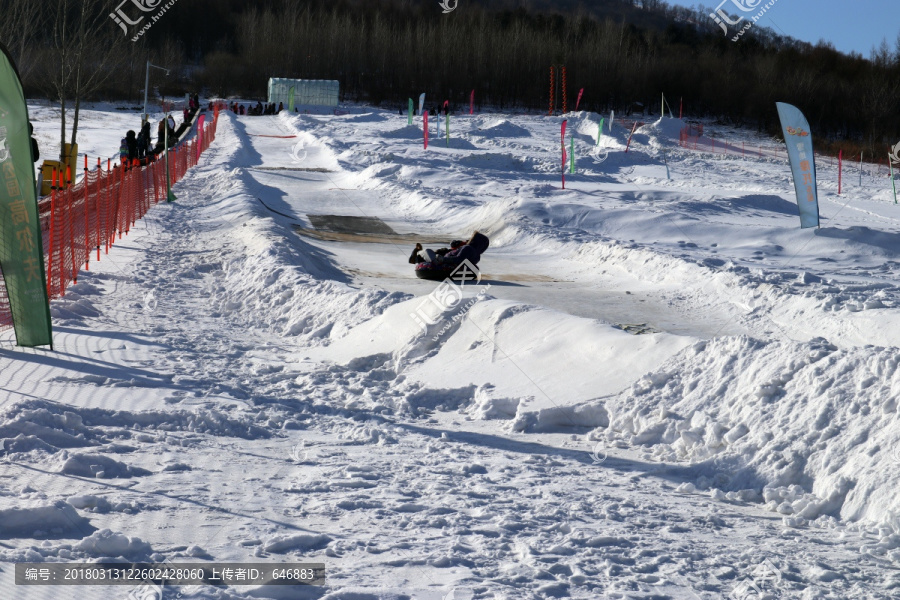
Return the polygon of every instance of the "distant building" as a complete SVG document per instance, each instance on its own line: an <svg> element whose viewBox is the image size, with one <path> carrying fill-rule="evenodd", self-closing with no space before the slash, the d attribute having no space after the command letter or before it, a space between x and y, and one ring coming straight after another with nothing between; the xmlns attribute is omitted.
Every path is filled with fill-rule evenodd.
<svg viewBox="0 0 900 600"><path fill-rule="evenodd" d="M290 89L294 88L294 106L306 105L336 107L339 101L339 82L335 80L313 80L278 78L270 78L268 84L268 102L277 104L283 102L286 109L289 105Z"/></svg>

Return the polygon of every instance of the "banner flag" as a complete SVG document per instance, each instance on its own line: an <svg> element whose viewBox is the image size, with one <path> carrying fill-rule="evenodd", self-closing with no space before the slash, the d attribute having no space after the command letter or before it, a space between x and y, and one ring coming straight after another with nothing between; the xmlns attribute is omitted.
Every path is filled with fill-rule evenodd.
<svg viewBox="0 0 900 600"><path fill-rule="evenodd" d="M581 88L579 91L576 102L575 109L577 111L585 88Z"/></svg>
<svg viewBox="0 0 900 600"><path fill-rule="evenodd" d="M597 145L599 146L602 135L603 126L605 121L605 118L601 118L598 128Z"/></svg>
<svg viewBox="0 0 900 600"><path fill-rule="evenodd" d="M565 172L567 160L567 156L565 144L565 135L567 124L567 120L563 120L561 126L561 137L562 159L562 189L565 189Z"/></svg>
<svg viewBox="0 0 900 600"><path fill-rule="evenodd" d="M422 112L423 119L424 139L424 149L427 150L429 133L428 128L428 112Z"/></svg>
<svg viewBox="0 0 900 600"><path fill-rule="evenodd" d="M425 100L426 93L422 93L419 98L419 114L423 114L423 111Z"/></svg>
<svg viewBox="0 0 900 600"><path fill-rule="evenodd" d="M470 97L470 115L472 115L474 111L474 102L475 92L474 88L471 92Z"/></svg>
<svg viewBox="0 0 900 600"><path fill-rule="evenodd" d="M294 113L294 107L295 87L293 86L289 88L288 103L288 108L289 112Z"/></svg>
<svg viewBox="0 0 900 600"><path fill-rule="evenodd" d="M413 99L409 97L408 112L408 125L413 125L413 118L414 106Z"/></svg>
<svg viewBox="0 0 900 600"><path fill-rule="evenodd" d="M200 157L202 150L203 136L204 132L205 114L202 114L198 117L197 124L198 131L197 136L197 144L196 161L194 162L199 162Z"/></svg>
<svg viewBox="0 0 900 600"><path fill-rule="evenodd" d="M807 120L801 111L793 105L779 102L776 104L782 127L795 187L801 223L801 228L819 227L819 211L817 195L815 158L809 124Z"/></svg>
<svg viewBox="0 0 900 600"><path fill-rule="evenodd" d="M6 47L0 43L0 178L0 263L11 310L17 345L29 347L52 344L51 320L38 209L34 162L27 107L18 71Z"/></svg>
<svg viewBox="0 0 900 600"><path fill-rule="evenodd" d="M614 117L614 111L611 111L610 115L609 130L611 132L613 127Z"/></svg>

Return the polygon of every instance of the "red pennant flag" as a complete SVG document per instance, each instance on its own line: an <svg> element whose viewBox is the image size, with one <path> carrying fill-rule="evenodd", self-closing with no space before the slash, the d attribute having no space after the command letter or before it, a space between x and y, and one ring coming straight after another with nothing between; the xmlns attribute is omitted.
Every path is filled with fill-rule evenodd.
<svg viewBox="0 0 900 600"><path fill-rule="evenodd" d="M424 109L423 114L424 138L424 149L428 150L427 149L428 145L428 111Z"/></svg>
<svg viewBox="0 0 900 600"><path fill-rule="evenodd" d="M474 110L474 102L475 92L474 88L471 92L470 97L470 115L472 115Z"/></svg>
<svg viewBox="0 0 900 600"><path fill-rule="evenodd" d="M576 102L575 109L577 112L584 90L582 87L579 91Z"/></svg>

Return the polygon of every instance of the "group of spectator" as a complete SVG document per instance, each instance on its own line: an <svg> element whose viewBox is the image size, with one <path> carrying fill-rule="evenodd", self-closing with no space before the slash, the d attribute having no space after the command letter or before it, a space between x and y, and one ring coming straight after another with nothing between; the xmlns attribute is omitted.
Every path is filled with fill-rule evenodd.
<svg viewBox="0 0 900 600"><path fill-rule="evenodd" d="M276 103L270 103L263 105L259 100L256 106L251 106L248 108L243 105L236 102L232 103L229 108L233 112L239 115L274 115L279 113L284 110L284 106L283 102L279 102L276 108Z"/></svg>
<svg viewBox="0 0 900 600"><path fill-rule="evenodd" d="M145 164L153 159L167 147L171 148L177 143L180 132L176 132L176 123L171 114L159 121L157 129L157 138L155 146L151 139L151 126L149 121L144 121L139 133L136 134L134 130L129 130L121 142L119 155L121 163L127 167L139 164ZM196 93L189 97L188 107L183 110L183 122L180 129L185 130L200 107L199 97Z"/></svg>
<svg viewBox="0 0 900 600"><path fill-rule="evenodd" d="M449 105L439 108L433 107L423 109L424 112L428 112L430 116L446 115L450 114L450 110ZM408 109L405 107L401 107L398 114L405 115ZM419 115L419 111L414 108L413 113L415 115Z"/></svg>

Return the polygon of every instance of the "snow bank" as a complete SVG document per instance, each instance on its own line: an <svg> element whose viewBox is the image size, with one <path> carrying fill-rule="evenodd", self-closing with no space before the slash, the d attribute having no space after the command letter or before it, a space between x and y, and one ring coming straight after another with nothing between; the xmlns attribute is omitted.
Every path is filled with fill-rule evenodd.
<svg viewBox="0 0 900 600"><path fill-rule="evenodd" d="M716 487L726 491L755 490L771 510L806 521L827 515L848 519L892 523L900 513L900 498L894 493L900 484L900 420L897 415L897 399L900 388L900 358L893 349L863 348L841 351L821 338L807 343L763 342L744 337L698 342L634 384L629 391L608 404L612 419L608 431L594 433L646 448L654 460L691 463L701 489Z"/></svg>
<svg viewBox="0 0 900 600"><path fill-rule="evenodd" d="M60 501L48 506L38 506L0 510L0 538L5 539L15 538L72 537L72 532L81 535L86 531L94 531L89 521L77 513L70 504Z"/></svg>

